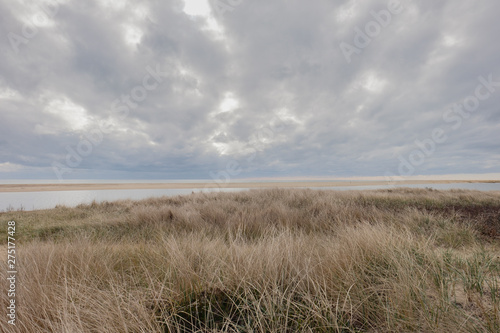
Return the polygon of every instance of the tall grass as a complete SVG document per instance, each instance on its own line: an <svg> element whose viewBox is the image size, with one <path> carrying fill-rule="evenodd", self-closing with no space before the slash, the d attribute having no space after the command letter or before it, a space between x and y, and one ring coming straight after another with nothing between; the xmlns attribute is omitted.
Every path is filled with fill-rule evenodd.
<svg viewBox="0 0 500 333"><path fill-rule="evenodd" d="M61 207L52 210L28 212L10 212L0 214L2 241L6 239L6 221L17 221L18 251L17 324L14 328L4 320L0 320L0 332L434 332L498 332L500 328L500 233L500 193L468 191L433 191L413 189L363 192L343 192L285 189L273 189L233 193L198 194L133 201L94 203L73 208ZM0 270L0 289L6 291L6 264L2 260ZM6 309L8 300L6 292L1 292L2 309Z"/></svg>

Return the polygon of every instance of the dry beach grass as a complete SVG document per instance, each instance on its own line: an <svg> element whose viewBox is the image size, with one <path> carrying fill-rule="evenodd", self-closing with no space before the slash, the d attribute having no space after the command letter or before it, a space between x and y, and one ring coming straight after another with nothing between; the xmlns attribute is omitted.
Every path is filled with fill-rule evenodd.
<svg viewBox="0 0 500 333"><path fill-rule="evenodd" d="M456 190L442 191L403 188L392 190L335 192L303 189L264 189L233 193L198 193L186 196L153 198L147 200L94 203L73 208L59 207L51 210L0 213L2 240L5 245L8 220L16 221L18 247L17 326L11 327L4 318L0 322L1 332L499 332L500 325L500 193ZM6 263L2 260L0 270L1 305L5 312L7 301Z"/></svg>

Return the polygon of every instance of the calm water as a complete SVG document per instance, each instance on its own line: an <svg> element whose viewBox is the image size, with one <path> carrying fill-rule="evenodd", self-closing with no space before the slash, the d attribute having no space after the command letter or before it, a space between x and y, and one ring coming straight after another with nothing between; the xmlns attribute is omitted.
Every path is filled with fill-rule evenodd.
<svg viewBox="0 0 500 333"><path fill-rule="evenodd" d="M247 188L205 189L194 188L192 189L160 189L126 190L107 190L85 191L64 191L0 193L0 211L5 211L11 209L33 210L54 208L57 205L75 206L82 203L90 203L94 200L98 202L105 201L111 201L123 199L130 199L137 200L152 197L181 195L196 192L212 192L219 191L230 192L248 190ZM466 189L486 191L500 191L500 183L458 183L456 184L435 184L405 185L399 187L424 188L428 187L440 190L455 189ZM389 185L379 185L381 186L331 187L315 188L323 190L355 190L388 189L392 187ZM139 181L120 181L121 183L160 182L175 182L173 181L157 181L141 180ZM29 180L22 183L51 183L50 181L37 181ZM107 181L91 181L95 183L108 183L117 181L105 180ZM176 181L179 182L200 182L200 180L193 180L191 181ZM20 181L11 181L12 185L21 183ZM78 181L71 180L71 183L77 183ZM79 183L90 183L87 180ZM2 181L5 184L10 182Z"/></svg>

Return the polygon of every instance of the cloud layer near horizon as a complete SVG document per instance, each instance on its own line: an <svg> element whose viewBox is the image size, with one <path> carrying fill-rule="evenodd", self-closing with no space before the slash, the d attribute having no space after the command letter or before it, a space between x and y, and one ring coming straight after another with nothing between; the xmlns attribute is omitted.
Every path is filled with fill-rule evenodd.
<svg viewBox="0 0 500 333"><path fill-rule="evenodd" d="M43 2L2 0L0 4L0 172L1 178L56 177L54 166L63 177L186 178L288 176L366 176L500 172L500 45L498 41L500 2L493 0L403 1L398 6L389 1L305 1L293 0L228 2L212 0L212 11L193 15L182 0L158 1L114 1L108 0ZM452 107L465 101L469 104L460 109Z"/></svg>

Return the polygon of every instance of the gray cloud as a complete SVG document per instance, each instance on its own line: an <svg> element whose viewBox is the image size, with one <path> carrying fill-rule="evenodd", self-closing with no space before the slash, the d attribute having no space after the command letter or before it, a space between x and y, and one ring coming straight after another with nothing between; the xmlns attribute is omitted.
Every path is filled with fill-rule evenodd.
<svg viewBox="0 0 500 333"><path fill-rule="evenodd" d="M414 174L484 173L500 172L500 91L493 92L466 118L455 112L443 117L453 105L474 94L482 76L500 82L500 46L496 41L500 3L493 0L402 1L402 13L391 16L391 21L348 63L340 47L341 42L355 45L356 28L364 29L374 18L372 13L387 9L387 1L246 1L220 16L192 16L185 13L183 0L126 2L62 0L50 7L58 11L42 24L28 22L44 10L28 2L0 1L0 176L6 178L27 177L55 177L53 164L67 169L64 177L207 178L227 169L227 162L237 161L242 169L238 177L275 176L382 176L388 173L397 175L401 157L408 160L419 148L414 141L432 138L433 129L441 128L447 136L422 163L414 166ZM86 141L105 127L105 132L83 155ZM28 38L22 30L34 26L37 32ZM150 75L157 68L160 74L159 81ZM143 88L154 83L154 89Z"/></svg>

